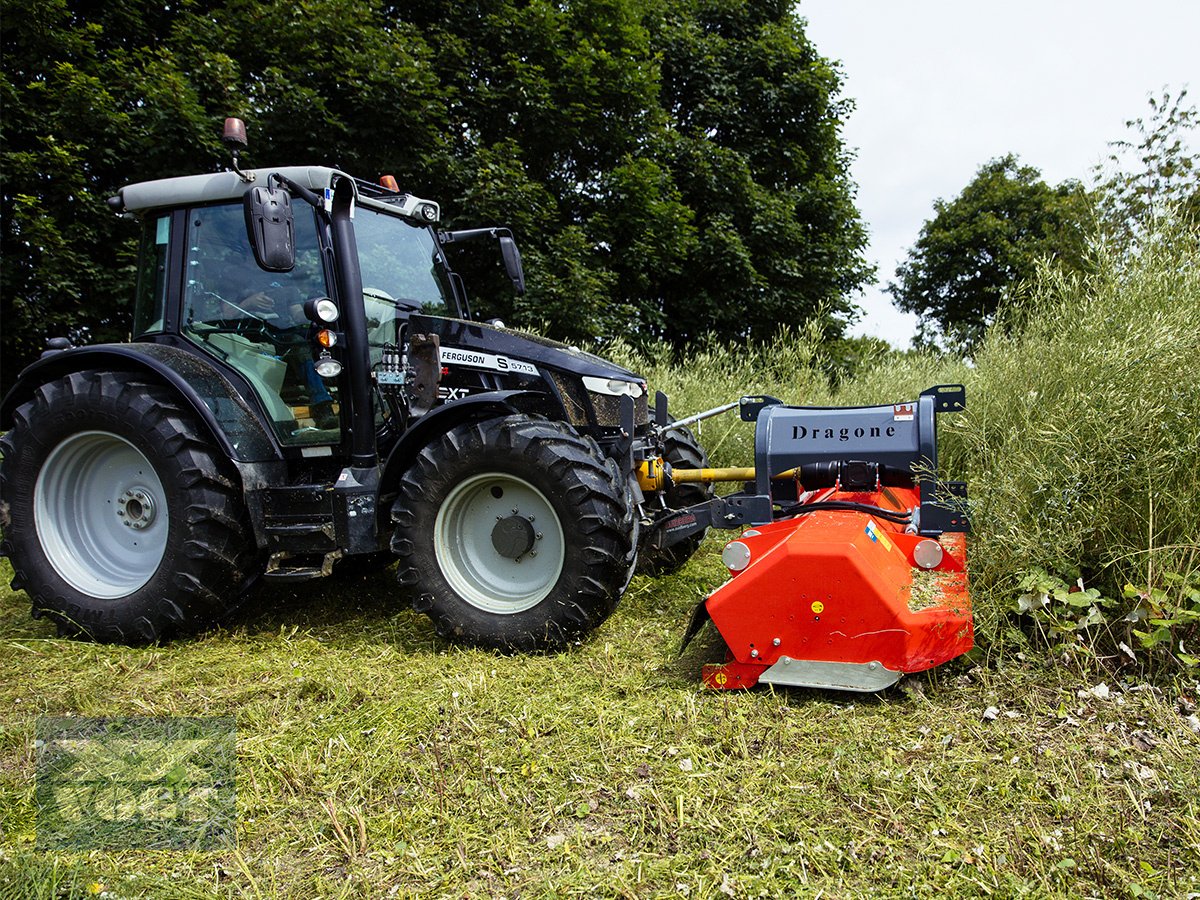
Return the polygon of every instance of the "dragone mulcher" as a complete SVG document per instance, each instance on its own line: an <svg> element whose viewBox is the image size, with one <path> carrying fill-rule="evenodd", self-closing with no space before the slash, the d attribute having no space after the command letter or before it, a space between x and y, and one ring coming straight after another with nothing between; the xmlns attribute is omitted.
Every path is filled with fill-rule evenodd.
<svg viewBox="0 0 1200 900"><path fill-rule="evenodd" d="M912 402L860 408L787 407L772 398L742 398L742 418L756 421L753 469L663 470L661 477L681 482L749 481L742 491L665 518L652 539L667 544L705 525L752 524L721 553L732 577L697 607L684 639L684 647L710 618L726 644L726 661L703 668L704 684L717 689L748 688L760 682L872 692L893 685L903 674L923 671L969 651L973 644L973 624L967 584L965 534L969 530L965 484L937 479L936 421L939 414L965 409L965 391L961 385L938 385Z"/></svg>

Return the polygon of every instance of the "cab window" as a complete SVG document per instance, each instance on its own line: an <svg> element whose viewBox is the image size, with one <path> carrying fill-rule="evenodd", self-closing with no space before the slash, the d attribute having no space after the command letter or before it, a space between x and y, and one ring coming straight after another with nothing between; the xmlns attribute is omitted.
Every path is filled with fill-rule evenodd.
<svg viewBox="0 0 1200 900"><path fill-rule="evenodd" d="M144 221L142 238L139 253L139 270L132 332L135 338L145 334L161 331L163 326L166 281L167 277L167 256L170 232L170 214L163 214L149 217Z"/></svg>
<svg viewBox="0 0 1200 900"><path fill-rule="evenodd" d="M429 229L366 206L358 206L355 216L355 238L358 249L372 365L378 365L384 346L398 344L400 326L411 312L445 316L450 315L443 271L438 260L435 240Z"/></svg>
<svg viewBox="0 0 1200 900"><path fill-rule="evenodd" d="M258 268L248 242L241 202L195 208L189 211L182 330L188 338L241 373L254 388L281 443L288 445L335 443L341 440L337 381L324 381L314 369L315 353L302 303L310 298L328 296L321 263L314 215L304 207L295 209L296 268L287 273L270 273Z"/></svg>

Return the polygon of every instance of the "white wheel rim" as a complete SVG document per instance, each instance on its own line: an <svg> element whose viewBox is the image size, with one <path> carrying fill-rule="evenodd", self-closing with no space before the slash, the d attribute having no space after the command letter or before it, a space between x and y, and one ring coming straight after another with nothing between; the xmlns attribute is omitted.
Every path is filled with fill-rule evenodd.
<svg viewBox="0 0 1200 900"><path fill-rule="evenodd" d="M102 430L74 434L57 445L41 467L34 489L34 527L45 556L61 578L79 592L100 599L115 599L129 595L145 585L156 573L164 555L169 528L168 507L162 483L146 456L125 439Z"/></svg>
<svg viewBox="0 0 1200 900"><path fill-rule="evenodd" d="M452 490L439 510L434 524L434 546L436 559L443 575L454 591L468 603L489 613L514 614L533 608L552 591L561 576L565 554L565 539L556 512L545 496L531 484L517 477L501 473L487 473L467 479ZM503 556L492 538L498 523L516 517L529 521L530 549L518 557Z"/></svg>

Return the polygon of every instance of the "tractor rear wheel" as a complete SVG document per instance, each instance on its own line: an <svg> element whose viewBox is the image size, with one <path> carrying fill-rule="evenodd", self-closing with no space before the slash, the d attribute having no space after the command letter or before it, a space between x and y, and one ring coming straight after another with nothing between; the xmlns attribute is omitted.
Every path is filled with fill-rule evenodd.
<svg viewBox="0 0 1200 900"><path fill-rule="evenodd" d="M24 589L32 600L34 616L50 615L63 635L88 637L103 642L147 643L198 630L216 622L237 605L252 574L253 544L237 478L191 414L184 411L165 387L147 383L130 373L83 371L40 386L14 413L15 426L0 440L0 498L7 513L1 551L12 559L14 589Z"/></svg>
<svg viewBox="0 0 1200 900"><path fill-rule="evenodd" d="M701 532L671 546L659 550L646 545L639 550L638 573L654 576L669 574L681 569L698 549L703 541L706 532ZM706 452L689 429L684 426L668 430L664 437L663 459L673 468L690 469L709 468L709 462ZM715 495L711 484L686 483L671 486L665 493L665 504L668 509L681 509L710 500Z"/></svg>
<svg viewBox="0 0 1200 900"><path fill-rule="evenodd" d="M613 610L627 583L635 561L635 522L628 482L613 461L603 456L595 442L560 423L521 415L459 425L423 449L402 479L393 517L396 526L391 549L400 558L396 576L418 611L428 614L443 637L507 651L556 650L596 628Z"/></svg>

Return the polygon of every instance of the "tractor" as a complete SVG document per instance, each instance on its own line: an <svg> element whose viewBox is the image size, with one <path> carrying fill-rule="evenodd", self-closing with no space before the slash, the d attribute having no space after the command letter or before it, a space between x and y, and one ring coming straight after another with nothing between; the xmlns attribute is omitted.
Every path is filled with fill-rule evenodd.
<svg viewBox="0 0 1200 900"><path fill-rule="evenodd" d="M398 596L429 616L443 637L506 651L555 651L588 634L612 612L635 570L667 572L684 564L704 536L700 526L666 539L660 526L677 511L716 501L710 485L653 479L655 468L704 469L708 459L685 425L673 423L661 393L651 401L645 379L603 358L477 317L452 259L464 242L494 241L514 290L524 291L525 278L516 241L506 227L441 230L439 204L401 191L389 176L376 184L324 166L242 169L245 124L230 118L224 135L234 157L228 170L127 185L108 201L115 213L141 221L139 267L130 342L82 346L55 337L0 403L0 550L13 564L13 587L29 594L34 615L51 617L62 634L105 642L148 643L191 634L227 620L262 582L297 582L395 564Z"/></svg>

